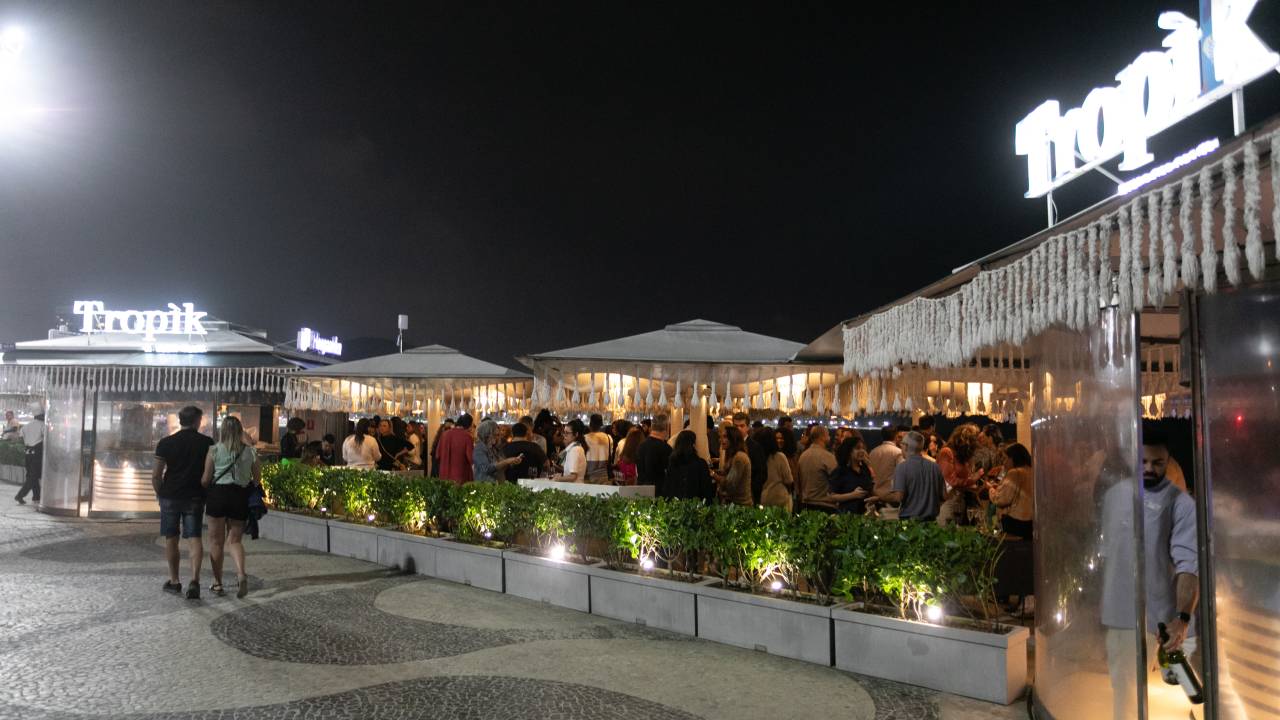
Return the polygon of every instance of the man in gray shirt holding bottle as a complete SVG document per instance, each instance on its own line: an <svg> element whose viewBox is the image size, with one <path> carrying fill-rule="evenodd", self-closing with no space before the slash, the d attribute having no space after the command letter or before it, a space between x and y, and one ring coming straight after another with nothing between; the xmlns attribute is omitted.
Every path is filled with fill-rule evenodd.
<svg viewBox="0 0 1280 720"><path fill-rule="evenodd" d="M1196 505L1189 495L1171 484L1165 475L1170 456L1164 437L1144 433L1142 507L1144 528L1143 569L1145 588L1147 666L1152 669L1156 662L1156 630L1159 623L1165 624L1169 635L1165 650L1181 649L1195 665L1199 665L1194 619L1199 597ZM1134 488L1130 482L1122 481L1109 488L1103 498L1103 574L1102 621L1107 629L1107 651L1116 718L1133 716L1134 705L1137 640L1134 618L1136 571L1132 549L1123 546L1133 541L1132 513Z"/></svg>

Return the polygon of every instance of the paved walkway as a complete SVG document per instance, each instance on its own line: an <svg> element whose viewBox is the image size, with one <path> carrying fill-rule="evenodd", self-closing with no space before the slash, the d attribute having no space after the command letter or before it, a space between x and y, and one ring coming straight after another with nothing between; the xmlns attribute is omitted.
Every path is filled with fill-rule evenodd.
<svg viewBox="0 0 1280 720"><path fill-rule="evenodd" d="M92 718L275 719L348 718L352 720L575 718L732 719L1025 718L1020 704L1006 708L644 628L446 582L391 573L372 564L306 551L266 540L246 541L252 589L246 600L208 595L196 603L161 592L165 571L156 523L69 520L36 513L31 507L0 506L0 719L53 720Z"/></svg>

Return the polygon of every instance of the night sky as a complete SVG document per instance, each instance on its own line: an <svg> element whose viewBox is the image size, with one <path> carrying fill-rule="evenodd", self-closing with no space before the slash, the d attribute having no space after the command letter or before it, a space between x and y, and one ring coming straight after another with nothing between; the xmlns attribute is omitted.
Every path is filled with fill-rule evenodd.
<svg viewBox="0 0 1280 720"><path fill-rule="evenodd" d="M112 0L0 5L0 23L21 23L30 35L22 66L32 89L52 112L0 128L0 341L40 338L73 299L102 299L112 309L146 309L189 300L220 318L264 328L283 341L303 325L346 338L395 335L396 313L411 315L410 345L440 343L511 366L513 355L599 341L701 316L806 343L836 323L939 279L953 268L1035 232L1044 225L1044 202L1025 199L1026 161L1013 153L1014 123L1051 96L1072 107L1165 35L1154 24L1161 9L1197 14L1194 2L915 2L751 5L696 3L193 2ZM1225 101L1152 143L1159 163L1207 138L1231 136L1230 109ZM1251 85L1247 95L1251 125L1280 111L1280 75ZM1115 187L1094 175L1059 195L1064 216L1104 198ZM1280 48L1280 0L1262 0L1251 26Z"/></svg>

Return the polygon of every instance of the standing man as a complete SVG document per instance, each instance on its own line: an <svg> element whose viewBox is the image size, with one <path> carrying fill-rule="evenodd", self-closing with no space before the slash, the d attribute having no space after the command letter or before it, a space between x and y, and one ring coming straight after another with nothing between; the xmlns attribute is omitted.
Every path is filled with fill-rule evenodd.
<svg viewBox="0 0 1280 720"><path fill-rule="evenodd" d="M34 415L34 420L21 428L20 432L25 448L25 481L14 499L21 505L25 505L25 496L30 491L33 499L38 505L41 498L41 490L40 481L42 477L43 455L43 444L45 432L44 413Z"/></svg>
<svg viewBox="0 0 1280 720"><path fill-rule="evenodd" d="M1194 499L1171 483L1166 474L1170 456L1164 436L1143 432L1143 548L1146 603L1146 642L1148 668L1155 666L1158 623L1165 623L1169 637L1165 650L1181 649L1194 666L1200 664L1193 616L1199 600L1197 526ZM1104 564L1103 575L1102 622L1107 628L1107 651L1116 717L1132 717L1137 645L1134 612L1135 576L1133 550L1125 545L1133 542L1133 484L1122 480L1108 489L1103 497Z"/></svg>
<svg viewBox="0 0 1280 720"><path fill-rule="evenodd" d="M937 464L924 459L921 454L924 448L924 438L919 432L909 431L903 439L905 459L894 468L892 488L886 499L890 502L900 503L899 520L936 521L943 500L945 480Z"/></svg>
<svg viewBox="0 0 1280 720"><path fill-rule="evenodd" d="M637 477L636 484L641 485L650 485L655 487L655 496L663 496L665 478L672 449L668 441L670 430L670 419L665 413L653 416L649 433L640 446L636 455Z"/></svg>
<svg viewBox="0 0 1280 720"><path fill-rule="evenodd" d="M829 492L829 481L838 466L835 456L828 450L829 432L825 426L816 423L808 430L808 445L797 461L796 493L800 503L800 509L806 509L835 514L837 507Z"/></svg>
<svg viewBox="0 0 1280 720"><path fill-rule="evenodd" d="M873 497L882 501L887 501L887 497L893 490L895 470L904 459L903 451L899 445L903 435L896 427L888 426L881 429L882 442L871 450L867 457L874 476L874 486ZM895 517L896 508L881 508L881 517L888 519Z"/></svg>
<svg viewBox="0 0 1280 720"><path fill-rule="evenodd" d="M186 406L178 414L180 431L160 440L156 448L152 480L160 507L161 534L165 539L165 553L170 577L163 586L164 591L178 593L182 590L179 575L179 532L188 542L192 576L186 590L186 599L199 599L200 571L203 556L202 535L205 489L201 482L207 454L213 443L213 439L200 433L203 413L199 407Z"/></svg>
<svg viewBox="0 0 1280 720"><path fill-rule="evenodd" d="M504 458L521 458L521 462L506 468L505 475L507 481L514 483L521 479L538 477L545 468L547 460L546 454L530 437L531 429L521 422L511 426L511 440L501 448L501 453Z"/></svg>
<svg viewBox="0 0 1280 720"><path fill-rule="evenodd" d="M473 480L472 464L473 466L474 440L471 431L473 420L471 415L464 413L458 417L455 427L447 431L440 437L437 448L439 468L439 477L460 485Z"/></svg>

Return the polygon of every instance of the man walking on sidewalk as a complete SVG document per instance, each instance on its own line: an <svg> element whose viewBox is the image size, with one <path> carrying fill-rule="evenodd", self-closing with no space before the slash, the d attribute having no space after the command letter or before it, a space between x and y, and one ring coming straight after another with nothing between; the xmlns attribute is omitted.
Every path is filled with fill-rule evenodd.
<svg viewBox="0 0 1280 720"><path fill-rule="evenodd" d="M179 575L179 535L188 540L191 566L191 577L186 590L187 599L199 599L200 571L203 555L202 536L205 490L201 483L206 456L214 440L199 432L202 421L202 410L194 406L187 406L180 411L178 417L181 428L178 432L161 439L156 448L152 480L160 506L161 535L166 539L165 551L169 572L169 579L162 588L175 594L182 591Z"/></svg>
<svg viewBox="0 0 1280 720"><path fill-rule="evenodd" d="M20 433L25 447L25 481L14 499L20 504L25 504L25 497L29 491L34 501L39 504L41 497L41 490L40 481L42 477L43 457L43 444L45 432L44 414L34 415L33 421L21 427Z"/></svg>

